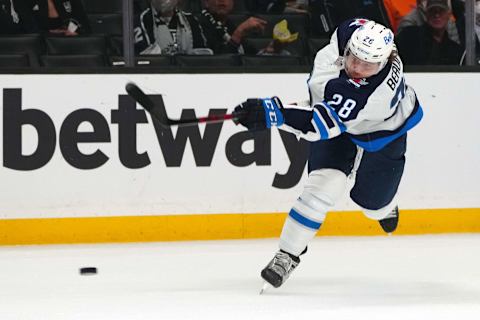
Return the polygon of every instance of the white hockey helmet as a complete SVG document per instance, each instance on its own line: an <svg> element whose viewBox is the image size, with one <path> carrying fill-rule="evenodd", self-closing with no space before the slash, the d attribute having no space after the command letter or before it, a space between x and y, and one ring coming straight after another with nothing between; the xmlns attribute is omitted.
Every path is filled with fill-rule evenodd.
<svg viewBox="0 0 480 320"><path fill-rule="evenodd" d="M346 49L358 58L364 61L372 63L378 63L385 64L394 48L394 34L390 29L374 21L368 21L353 32Z"/></svg>

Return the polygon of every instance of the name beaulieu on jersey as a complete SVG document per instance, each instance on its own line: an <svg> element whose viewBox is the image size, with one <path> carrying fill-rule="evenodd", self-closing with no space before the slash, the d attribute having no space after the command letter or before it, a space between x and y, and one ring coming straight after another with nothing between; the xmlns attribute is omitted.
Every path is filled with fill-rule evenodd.
<svg viewBox="0 0 480 320"><path fill-rule="evenodd" d="M52 119L45 111L33 108L22 109L22 88L3 89L3 166L10 169L22 171L36 170L48 164L55 152L57 141L57 129ZM81 108L73 111L65 117L59 128L58 141L61 153L65 161L75 168L83 170L98 169L110 159L100 148L89 154L81 153L78 144L111 143L110 125L106 118L96 109ZM167 167L181 167L186 145L189 139L195 163L199 167L210 167L223 126L223 122L207 124L202 136L199 126L177 127L175 137L171 128L164 128L157 122L153 121L157 139ZM110 123L117 125L118 135L118 156L122 165L129 169L141 169L151 164L148 151L137 153L137 124L147 124L148 120L145 111L136 107L136 103L127 95L119 95L118 109L111 109ZM254 135L246 131L238 132L229 137L225 145L225 153L228 161L235 167L245 167L250 165L270 166L272 155L271 130L265 130ZM295 135L279 130L280 136L290 162L288 170L285 174L276 173L272 183L273 187L284 189L294 187L301 179L308 157L309 145L307 141L297 139ZM23 125L32 125L38 133L38 143L33 153L25 156L22 152L22 129ZM253 151L249 153L242 152L242 144L253 139ZM181 118L195 118L195 111L191 109L182 109ZM209 109L209 115L225 115L228 109ZM85 122L89 122L93 129L88 132L79 131L79 125ZM162 95L149 95L152 100L162 99Z"/></svg>

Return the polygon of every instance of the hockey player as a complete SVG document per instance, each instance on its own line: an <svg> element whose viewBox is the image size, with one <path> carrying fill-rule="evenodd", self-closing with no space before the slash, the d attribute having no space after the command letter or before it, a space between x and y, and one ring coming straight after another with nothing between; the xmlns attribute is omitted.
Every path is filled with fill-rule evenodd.
<svg viewBox="0 0 480 320"><path fill-rule="evenodd" d="M348 176L352 174L356 181L350 192L351 199L360 206L367 217L378 221L385 232L390 233L396 230L399 214L395 196L404 170L407 132L420 122L423 113L413 89L405 83L402 63L396 49L392 31L376 22L363 19L353 19L344 22L335 30L328 45L317 53L308 83L310 98L309 103L294 105L284 105L278 97L262 99L249 99L235 108L235 113L242 115L238 122L252 131L270 128L275 126L312 142L308 165L308 177L303 191L295 202L284 224L279 243L279 250L261 273L262 278L274 287L281 286L300 262L300 255L306 252L308 243L315 235L321 226L327 213L337 202L346 189Z"/></svg>

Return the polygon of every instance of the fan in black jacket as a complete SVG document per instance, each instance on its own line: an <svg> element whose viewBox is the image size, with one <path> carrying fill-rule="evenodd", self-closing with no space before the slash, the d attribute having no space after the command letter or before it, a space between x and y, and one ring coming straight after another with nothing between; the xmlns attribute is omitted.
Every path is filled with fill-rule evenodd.
<svg viewBox="0 0 480 320"><path fill-rule="evenodd" d="M0 0L0 34L14 34L35 33L39 31L30 9L26 2L23 0Z"/></svg>
<svg viewBox="0 0 480 320"><path fill-rule="evenodd" d="M243 54L244 50L242 46L243 39L250 34L256 32L262 32L267 24L265 20L255 17L249 17L237 25L234 24L229 17L232 12L234 5L234 0L203 0L203 6L204 8L201 13L199 19L202 28L206 37L208 47L212 49L215 54L230 53L236 53Z"/></svg>
<svg viewBox="0 0 480 320"><path fill-rule="evenodd" d="M47 32L66 35L69 36L81 34L89 34L91 31L87 16L82 3L81 0L26 0L30 2L31 9L39 27L42 32Z"/></svg>

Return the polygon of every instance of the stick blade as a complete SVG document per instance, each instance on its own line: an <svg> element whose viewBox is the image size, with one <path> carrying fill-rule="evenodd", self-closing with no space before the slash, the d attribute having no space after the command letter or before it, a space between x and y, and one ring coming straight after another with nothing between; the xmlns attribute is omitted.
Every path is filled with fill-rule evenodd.
<svg viewBox="0 0 480 320"><path fill-rule="evenodd" d="M126 83L125 89L129 96L131 97L153 116L152 117L158 120L162 126L167 127L171 125L167 116L164 104L163 103L163 99L160 99L160 105L155 105L153 101L133 82Z"/></svg>
<svg viewBox="0 0 480 320"><path fill-rule="evenodd" d="M140 103L147 111L152 112L153 108L153 103L149 97L134 83L130 82L126 85L125 89L128 94L136 101Z"/></svg>

